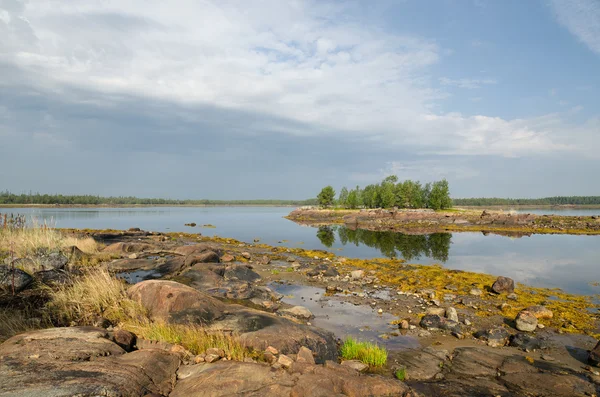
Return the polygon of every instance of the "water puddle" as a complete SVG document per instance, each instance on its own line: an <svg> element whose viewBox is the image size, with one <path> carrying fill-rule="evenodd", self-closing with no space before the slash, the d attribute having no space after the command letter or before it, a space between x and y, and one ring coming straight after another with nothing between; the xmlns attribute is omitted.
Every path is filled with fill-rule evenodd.
<svg viewBox="0 0 600 397"><path fill-rule="evenodd" d="M391 333L399 333L398 326L390 324L396 317L388 313L378 314L376 310L366 305L357 305L325 296L325 291L321 288L298 285L289 285L277 283L272 283L268 286L275 291L284 295L283 302L293 305L304 306L314 314L315 318L310 321L313 325L332 332L341 339L351 336L360 340L375 342L389 349L407 349L420 347L418 340L412 337L399 335L395 336ZM379 336L388 335L387 339Z"/></svg>
<svg viewBox="0 0 600 397"><path fill-rule="evenodd" d="M123 279L129 284L135 284L146 280L157 279L163 276L156 271L151 269L152 270L139 270L132 272L124 272L116 274L117 278Z"/></svg>

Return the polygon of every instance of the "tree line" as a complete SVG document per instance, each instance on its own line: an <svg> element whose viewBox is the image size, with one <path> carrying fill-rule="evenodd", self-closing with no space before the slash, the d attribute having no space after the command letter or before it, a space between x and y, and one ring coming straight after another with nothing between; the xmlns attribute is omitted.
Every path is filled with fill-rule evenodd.
<svg viewBox="0 0 600 397"><path fill-rule="evenodd" d="M450 208L452 207L452 200L450 196L449 184L445 179L431 183L422 184L418 181L407 180L399 181L397 176L392 175L385 178L381 183L368 185L361 189L359 186L351 190L345 187L342 188L337 199L335 190L331 185L322 189L317 198L319 205L326 207L336 205L340 207L352 209L361 208L428 208L436 210Z"/></svg>
<svg viewBox="0 0 600 397"><path fill-rule="evenodd" d="M551 197L532 199L491 198L469 198L453 199L454 205L465 206L504 206L527 205L600 205L600 196L554 196L556 197Z"/></svg>
<svg viewBox="0 0 600 397"><path fill-rule="evenodd" d="M185 200L154 198L141 198L129 196L109 197L103 197L95 195L72 195L32 193L14 194L7 191L0 192L0 205L13 204L36 205L317 205L317 199L301 200L209 200L205 199L197 200Z"/></svg>

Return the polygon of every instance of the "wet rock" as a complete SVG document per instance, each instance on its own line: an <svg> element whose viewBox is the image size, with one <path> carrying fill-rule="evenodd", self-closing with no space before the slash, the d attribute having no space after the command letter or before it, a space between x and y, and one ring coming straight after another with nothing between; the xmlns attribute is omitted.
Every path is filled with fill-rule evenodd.
<svg viewBox="0 0 600 397"><path fill-rule="evenodd" d="M600 367L600 342L598 342L594 349L591 350L588 356L588 359L589 363L595 366Z"/></svg>
<svg viewBox="0 0 600 397"><path fill-rule="evenodd" d="M356 270L351 272L351 278L356 280L364 277L364 270Z"/></svg>
<svg viewBox="0 0 600 397"><path fill-rule="evenodd" d="M315 362L313 354L311 350L303 346L298 350L296 361L299 362L303 362L315 365Z"/></svg>
<svg viewBox="0 0 600 397"><path fill-rule="evenodd" d="M294 306L294 307L287 309L286 309L279 311L283 314L288 314L295 317L308 320L309 319L313 317L313 314L306 308L302 306Z"/></svg>
<svg viewBox="0 0 600 397"><path fill-rule="evenodd" d="M454 349L454 357L452 361L452 365L450 371L453 375L457 375L466 377L489 376L495 377L497 374L497 370L502 364L504 360L504 356L493 351L488 348L468 347L462 347Z"/></svg>
<svg viewBox="0 0 600 397"><path fill-rule="evenodd" d="M492 291L499 294L504 293L510 293L514 292L514 282L515 281L510 278L499 276L492 286Z"/></svg>
<svg viewBox="0 0 600 397"><path fill-rule="evenodd" d="M519 333L510 337L510 346L516 347L522 350L527 352L542 349L547 347L546 343L540 339L524 333Z"/></svg>
<svg viewBox="0 0 600 397"><path fill-rule="evenodd" d="M517 314L515 321L516 327L519 331L532 332L536 330L538 323L536 316L527 310L524 310Z"/></svg>
<svg viewBox="0 0 600 397"><path fill-rule="evenodd" d="M551 310L544 306L538 305L534 305L536 306L531 306L525 309L526 310L532 314L538 319L549 319L553 318L553 313Z"/></svg>
<svg viewBox="0 0 600 397"><path fill-rule="evenodd" d="M452 307L448 307L445 312L446 318L451 321L458 322L459 321L458 316L456 309Z"/></svg>
<svg viewBox="0 0 600 397"><path fill-rule="evenodd" d="M235 266L228 266L222 276L227 280L233 279L252 283L256 281L261 279L260 275L252 270L252 269L245 265L241 265Z"/></svg>
<svg viewBox="0 0 600 397"><path fill-rule="evenodd" d="M342 366L350 368L359 372L363 372L367 370L369 366L365 364L358 360L346 360L341 362Z"/></svg>
<svg viewBox="0 0 600 397"><path fill-rule="evenodd" d="M0 265L0 292L13 293L13 285L14 287L14 292L17 293L25 289L32 283L33 279L29 274L19 269L14 268L14 269L6 265Z"/></svg>
<svg viewBox="0 0 600 397"><path fill-rule="evenodd" d="M510 333L505 329L501 327L499 327L486 330L480 331L475 334L476 338L486 341L488 346L495 347L502 347L506 345L509 341Z"/></svg>

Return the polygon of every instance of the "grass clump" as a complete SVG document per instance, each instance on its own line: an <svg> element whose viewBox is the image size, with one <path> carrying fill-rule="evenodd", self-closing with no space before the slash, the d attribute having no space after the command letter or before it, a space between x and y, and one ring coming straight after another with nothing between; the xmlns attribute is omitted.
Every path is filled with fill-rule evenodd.
<svg viewBox="0 0 600 397"><path fill-rule="evenodd" d="M404 381L406 380L406 368L404 367L402 367L395 370L394 374L397 380Z"/></svg>
<svg viewBox="0 0 600 397"><path fill-rule="evenodd" d="M341 355L344 360L358 360L371 367L383 367L386 363L388 354L385 348L369 342L359 342L349 336L344 342L341 348Z"/></svg>
<svg viewBox="0 0 600 397"><path fill-rule="evenodd" d="M45 319L39 316L39 313L35 313L33 310L27 309L0 308L0 343L17 334L37 329L50 327L51 323Z"/></svg>

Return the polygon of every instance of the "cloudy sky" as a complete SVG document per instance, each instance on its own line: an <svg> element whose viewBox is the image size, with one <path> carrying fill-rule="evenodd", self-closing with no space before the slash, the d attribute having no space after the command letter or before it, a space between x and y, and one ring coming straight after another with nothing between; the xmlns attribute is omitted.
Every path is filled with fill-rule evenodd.
<svg viewBox="0 0 600 397"><path fill-rule="evenodd" d="M308 198L328 183L336 187L371 184L390 174L425 181L448 178L454 197L488 196L529 197L556 195L599 195L600 153L600 2L596 0L385 0L371 1L229 0L115 0L91 1L52 0L0 0L0 190L180 198Z"/></svg>

